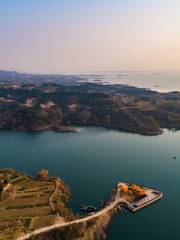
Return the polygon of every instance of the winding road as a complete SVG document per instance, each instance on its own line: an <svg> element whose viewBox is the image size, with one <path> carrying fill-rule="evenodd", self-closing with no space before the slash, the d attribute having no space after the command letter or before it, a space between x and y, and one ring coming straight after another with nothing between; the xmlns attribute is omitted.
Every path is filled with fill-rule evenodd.
<svg viewBox="0 0 180 240"><path fill-rule="evenodd" d="M116 197L114 201L108 205L103 209L90 216L88 216L84 218L68 222L59 224L55 224L51 226L42 228L38 230L36 230L30 233L16 239L17 240L26 240L41 234L49 232L53 230L55 230L68 226L76 224L84 223L90 220L92 220L98 217L100 217L107 214L107 213L115 208L119 205L121 204L125 204L128 205L127 201L123 200L125 199L120 198L118 192L117 193Z"/></svg>
<svg viewBox="0 0 180 240"><path fill-rule="evenodd" d="M97 219L95 218L101 217L106 215L112 210L116 208L117 206L122 205L126 205L128 209L134 212L143 208L161 199L163 194L157 190L155 195L154 193L154 197L151 196L152 192L156 191L152 189L145 189L150 191L150 195L151 197L148 197L148 199L145 199L144 202L135 209L134 210L134 206L132 205L127 201L122 198L120 193L120 189L117 187L115 190L114 188L115 192L113 194L114 197L112 198L111 199L104 209L101 210L97 212L92 215L79 219L68 222L56 224L54 224L51 226L42 228L34 231L30 233L16 239L17 240L27 240L32 238L41 234L47 233L53 230L57 230L67 226L70 226L76 224L84 223L90 220ZM158 196L157 193L157 191L158 192Z"/></svg>

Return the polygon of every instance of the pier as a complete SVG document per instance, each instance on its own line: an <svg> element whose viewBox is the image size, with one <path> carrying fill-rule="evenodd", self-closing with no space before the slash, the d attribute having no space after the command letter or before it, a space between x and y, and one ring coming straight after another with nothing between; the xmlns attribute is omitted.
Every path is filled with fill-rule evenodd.
<svg viewBox="0 0 180 240"><path fill-rule="evenodd" d="M133 200L129 201L128 201L124 195L121 190L121 186L125 185L129 187L129 184L122 182L120 182L117 186L117 197L122 198L126 203L124 204L123 202L123 206L127 209L132 212L136 212L152 204L161 199L163 195L160 191L148 188L143 188L141 189L145 191L145 194L141 197L135 197Z"/></svg>
<svg viewBox="0 0 180 240"><path fill-rule="evenodd" d="M138 195L138 190L137 193L136 192L137 196L136 195L131 197L130 199L128 193L129 193L133 190L133 186L137 186L138 185L130 185L126 183L121 182L117 184L117 185L113 191L110 198L102 210L98 211L91 215L89 215L83 218L68 222L57 224L55 224L51 226L42 228L34 231L21 237L16 239L17 240L27 240L37 236L51 232L51 231L74 225L74 224L87 223L88 221L103 217L108 215L110 218L115 211L112 210L117 210L122 206L126 208L130 211L132 212L136 212L149 205L161 199L163 195L161 192L156 190L147 188L139 187L139 190L142 190L142 193L146 193L140 197ZM125 195L125 188L126 187L127 192ZM124 191L123 189L122 185L123 187L124 185ZM137 187L135 188L138 189Z"/></svg>

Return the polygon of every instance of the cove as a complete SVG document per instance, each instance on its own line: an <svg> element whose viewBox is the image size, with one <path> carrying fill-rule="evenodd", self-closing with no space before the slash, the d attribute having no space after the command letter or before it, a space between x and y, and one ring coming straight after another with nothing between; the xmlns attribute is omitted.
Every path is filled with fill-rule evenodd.
<svg viewBox="0 0 180 240"><path fill-rule="evenodd" d="M179 223L178 225L180 212L179 208L180 196L179 184L180 180L180 150L179 146L180 132L171 132L165 129L163 135L152 137L148 137L100 128L89 127L91 128L82 128L80 133L57 133L49 131L38 133L24 132L0 131L0 168L6 167L15 169L34 175L41 169L46 167L49 171L50 175L58 175L70 186L72 195L70 205L74 211L79 212L78 204L87 204L98 205L101 199L106 199L108 195L117 182L121 181L140 184L144 186L160 189L164 194L163 199L155 204L135 214L125 213L116 215L112 220L107 230L107 240L114 240L123 239L130 240L133 238L140 240L160 239L164 240L168 239L180 240ZM176 159L172 158L176 155Z"/></svg>

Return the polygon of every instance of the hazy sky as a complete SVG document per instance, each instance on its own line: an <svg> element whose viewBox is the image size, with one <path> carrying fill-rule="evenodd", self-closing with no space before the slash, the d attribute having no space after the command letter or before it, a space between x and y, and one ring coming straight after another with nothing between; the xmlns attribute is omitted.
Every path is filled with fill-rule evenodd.
<svg viewBox="0 0 180 240"><path fill-rule="evenodd" d="M99 71L104 70L109 71L118 70L149 70L172 69L180 69L180 0L0 0L0 69L10 69L27 72L44 72L49 73L72 72Z"/></svg>

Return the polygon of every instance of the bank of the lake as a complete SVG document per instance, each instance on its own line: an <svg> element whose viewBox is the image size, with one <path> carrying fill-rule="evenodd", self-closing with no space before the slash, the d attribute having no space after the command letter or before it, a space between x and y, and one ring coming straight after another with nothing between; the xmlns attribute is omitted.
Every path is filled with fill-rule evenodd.
<svg viewBox="0 0 180 240"><path fill-rule="evenodd" d="M132 182L159 189L164 193L164 198L159 202L135 214L127 214L117 215L112 221L108 229L108 240L116 240L120 238L130 240L136 236L140 240L160 239L165 240L171 239L176 240L180 240L179 225L179 218L180 212L179 208L180 196L179 186L180 178L179 170L180 168L180 151L179 146L180 132L170 132L166 130L163 135L152 137L147 137L98 128L83 128L80 133L63 133L49 132L34 133L3 131L0 132L0 147L1 151L0 164L0 168L5 167L10 167L27 173L34 174L41 168L48 168L51 175L59 175L71 187L72 197L71 205L74 211L78 211L77 204L90 204L97 205L99 200L106 198L114 186L119 181ZM178 157L173 160L173 156Z"/></svg>

